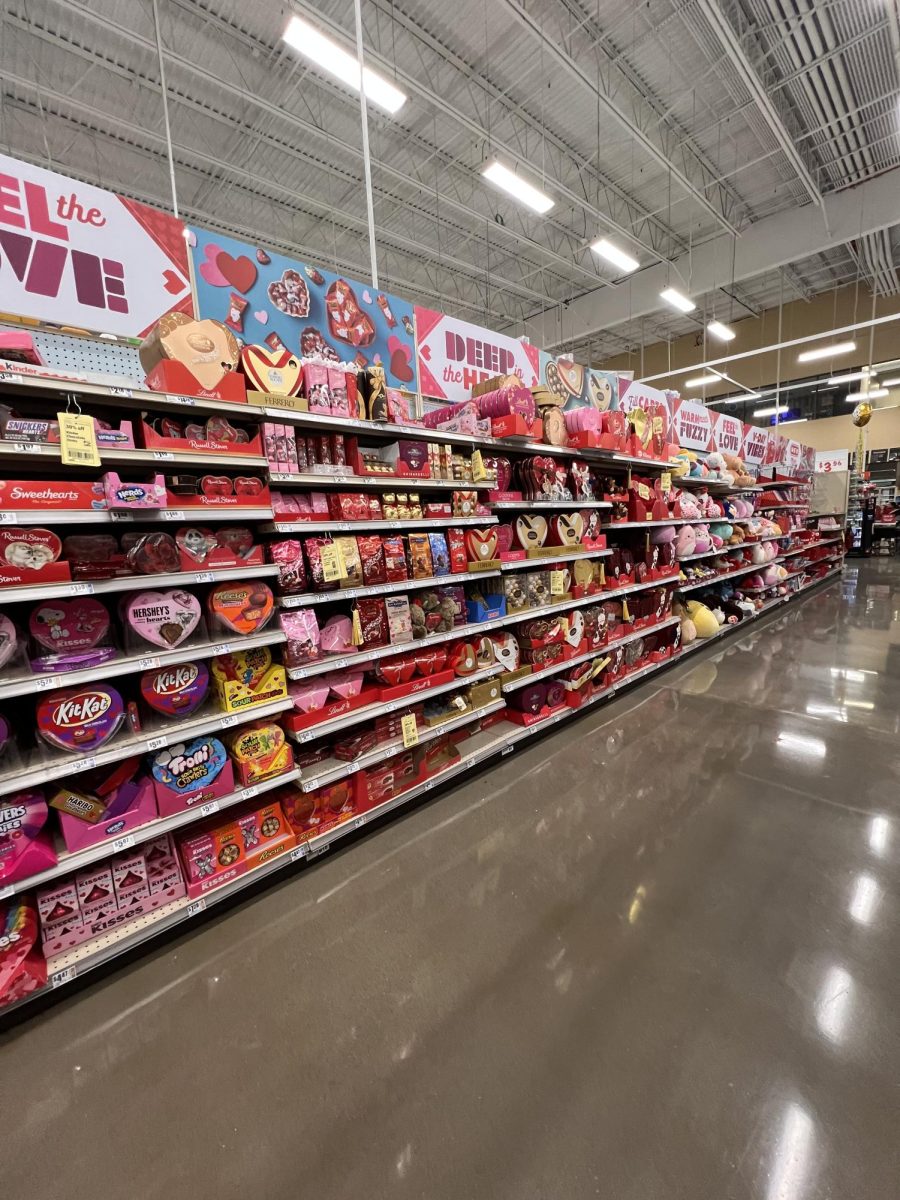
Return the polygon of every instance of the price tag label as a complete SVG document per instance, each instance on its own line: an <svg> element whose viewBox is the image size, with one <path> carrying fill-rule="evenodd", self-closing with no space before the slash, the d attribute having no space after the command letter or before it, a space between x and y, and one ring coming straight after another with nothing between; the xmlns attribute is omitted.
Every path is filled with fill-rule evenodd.
<svg viewBox="0 0 900 1200"><path fill-rule="evenodd" d="M10 524L15 525L18 521L18 516L16 513L8 511L0 511L0 525L5 524Z"/></svg>
<svg viewBox="0 0 900 1200"><path fill-rule="evenodd" d="M152 752L168 746L168 735L161 735L147 740L147 751Z"/></svg>
<svg viewBox="0 0 900 1200"><path fill-rule="evenodd" d="M257 795L259 790L257 786L250 786L242 789L241 794L241 798L245 801L253 798Z"/></svg>
<svg viewBox="0 0 900 1200"><path fill-rule="evenodd" d="M96 756L92 756L82 760L80 766L81 770L88 771L94 769L97 764Z"/></svg>
<svg viewBox="0 0 900 1200"><path fill-rule="evenodd" d="M87 415L68 412L61 412L56 414L59 425L61 463L65 465L80 466L101 466L101 461L97 446L94 419Z"/></svg>
<svg viewBox="0 0 900 1200"><path fill-rule="evenodd" d="M335 522L335 528L342 531L349 531L351 528L351 523L346 521Z"/></svg>
<svg viewBox="0 0 900 1200"><path fill-rule="evenodd" d="M21 373L6 371L0 371L0 383L15 384L19 384L23 382L23 377Z"/></svg>
<svg viewBox="0 0 900 1200"><path fill-rule="evenodd" d="M353 829L359 829L365 826L366 822L366 816L361 816L353 822Z"/></svg>
<svg viewBox="0 0 900 1200"><path fill-rule="evenodd" d="M159 515L162 520L169 521L185 521L185 514L183 510L171 509L159 509Z"/></svg>
<svg viewBox="0 0 900 1200"><path fill-rule="evenodd" d="M141 658L137 665L139 670L150 670L159 667L161 658L154 656L149 657Z"/></svg>
<svg viewBox="0 0 900 1200"><path fill-rule="evenodd" d="M307 856L309 851L309 847L307 843L303 843L292 850L290 854L290 861L295 862Z"/></svg>
<svg viewBox="0 0 900 1200"><path fill-rule="evenodd" d="M409 748L418 744L419 737L416 718L415 714L410 713L401 718L401 731L404 748Z"/></svg>
<svg viewBox="0 0 900 1200"><path fill-rule="evenodd" d="M208 802L200 807L199 814L201 818L209 816L219 811L220 806L218 800L214 800Z"/></svg>
<svg viewBox="0 0 900 1200"><path fill-rule="evenodd" d="M550 594L553 596L559 596L565 594L565 584L566 572L563 570L554 570L550 572Z"/></svg>
<svg viewBox="0 0 900 1200"><path fill-rule="evenodd" d="M648 500L651 494L648 486L641 482L637 482L636 489L640 498L644 500Z"/></svg>
<svg viewBox="0 0 900 1200"><path fill-rule="evenodd" d="M34 454L41 454L45 452L44 448L40 443L14 443L14 450L19 453Z"/></svg>
<svg viewBox="0 0 900 1200"><path fill-rule="evenodd" d="M196 398L192 397L170 394L166 394L166 400L171 403L180 405L195 406L197 402Z"/></svg>
<svg viewBox="0 0 900 1200"><path fill-rule="evenodd" d="M230 652L230 643L215 644L212 649L212 656L215 657L224 655Z"/></svg>
<svg viewBox="0 0 900 1200"><path fill-rule="evenodd" d="M214 572L197 572L194 576L194 582L197 584L202 584L213 583L215 576Z"/></svg>
<svg viewBox="0 0 900 1200"><path fill-rule="evenodd" d="M513 752L515 745L506 745L501 751L501 756L505 756Z"/></svg>
<svg viewBox="0 0 900 1200"><path fill-rule="evenodd" d="M92 595L94 591L94 585L88 581L70 584L67 590L69 595L75 596L82 595Z"/></svg>
<svg viewBox="0 0 900 1200"><path fill-rule="evenodd" d="M188 917L193 917L205 911L206 907L206 900L202 898L194 901L187 906L186 912Z"/></svg>
<svg viewBox="0 0 900 1200"><path fill-rule="evenodd" d="M174 461L175 457L174 452L155 450L152 454L153 460L158 461Z"/></svg>
<svg viewBox="0 0 900 1200"><path fill-rule="evenodd" d="M333 543L320 546L320 557L324 582L334 582L346 577L347 573L342 551L339 545Z"/></svg>
<svg viewBox="0 0 900 1200"><path fill-rule="evenodd" d="M60 686L62 681L54 679L53 677L35 679L35 687L37 691L41 691L48 690L55 686Z"/></svg>
<svg viewBox="0 0 900 1200"><path fill-rule="evenodd" d="M666 471L661 474L660 479L661 489L665 492L670 490L672 486L672 476L670 471Z"/></svg>
<svg viewBox="0 0 900 1200"><path fill-rule="evenodd" d="M135 839L133 834L129 834L121 837L112 842L112 852L117 853L129 849L135 845Z"/></svg>
<svg viewBox="0 0 900 1200"><path fill-rule="evenodd" d="M129 399L133 397L133 392L131 389L119 387L111 387L109 390L110 395Z"/></svg>
<svg viewBox="0 0 900 1200"><path fill-rule="evenodd" d="M229 715L220 719L219 727L223 729L232 727L237 724L237 715Z"/></svg>
<svg viewBox="0 0 900 1200"><path fill-rule="evenodd" d="M50 986L54 989L59 987L71 981L76 978L76 967L68 967L52 974L49 979Z"/></svg>
<svg viewBox="0 0 900 1200"><path fill-rule="evenodd" d="M111 521L116 523L127 522L132 522L134 519L134 514L130 512L112 510L109 514Z"/></svg>

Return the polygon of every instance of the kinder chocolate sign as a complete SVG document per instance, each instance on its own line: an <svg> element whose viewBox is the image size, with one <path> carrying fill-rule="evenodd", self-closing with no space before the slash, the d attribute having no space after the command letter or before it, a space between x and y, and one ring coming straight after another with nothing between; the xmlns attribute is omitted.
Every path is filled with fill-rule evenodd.
<svg viewBox="0 0 900 1200"><path fill-rule="evenodd" d="M696 402L678 399L675 404L673 419L674 440L683 448L699 452L711 451L712 447L713 413L703 405Z"/></svg>
<svg viewBox="0 0 900 1200"><path fill-rule="evenodd" d="M713 412L712 446L713 450L723 454L730 454L738 457L742 456L744 444L744 426L742 421L726 413Z"/></svg>
<svg viewBox="0 0 900 1200"><path fill-rule="evenodd" d="M139 338L165 313L176 309L193 316L194 310L183 225L172 216L104 190L0 154L0 292L4 311L53 323L74 325Z"/></svg>
<svg viewBox="0 0 900 1200"><path fill-rule="evenodd" d="M517 374L527 388L538 383L539 350L517 339L479 327L438 312L417 307L415 311L417 342L417 354L420 388L423 395L455 403L470 399L472 385L497 375Z"/></svg>

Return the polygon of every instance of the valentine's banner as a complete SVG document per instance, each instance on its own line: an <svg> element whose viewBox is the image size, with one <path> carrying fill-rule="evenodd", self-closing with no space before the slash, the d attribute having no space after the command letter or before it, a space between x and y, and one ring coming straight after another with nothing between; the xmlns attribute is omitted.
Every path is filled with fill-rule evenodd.
<svg viewBox="0 0 900 1200"><path fill-rule="evenodd" d="M615 373L596 370L576 364L567 357L555 357L544 351L538 351L538 385L547 389L561 399L563 408L569 410L582 407L594 407L600 412L619 408L619 379Z"/></svg>
<svg viewBox="0 0 900 1200"><path fill-rule="evenodd" d="M352 363L359 369L376 364L384 365L387 386L416 391L413 309L410 304L365 283L340 276L324 268L293 261L261 244L254 246L223 235L194 228L192 232L192 252L199 317L224 321L245 344L266 344L273 349L283 346L296 355Z"/></svg>
<svg viewBox="0 0 900 1200"><path fill-rule="evenodd" d="M738 457L742 457L744 442L744 426L741 420L729 414L713 411L712 416L713 425L712 432L712 449L722 454L728 454Z"/></svg>
<svg viewBox="0 0 900 1200"><path fill-rule="evenodd" d="M743 460L747 466L759 466L765 463L769 438L769 431L765 428L744 423L743 428Z"/></svg>
<svg viewBox="0 0 900 1200"><path fill-rule="evenodd" d="M702 404L692 401L678 399L675 403L673 414L673 440L683 448L698 452L709 451L712 447L712 411Z"/></svg>
<svg viewBox="0 0 900 1200"><path fill-rule="evenodd" d="M799 473L803 465L803 447L797 440L785 438L782 445L780 465L786 470L792 473Z"/></svg>
<svg viewBox="0 0 900 1200"><path fill-rule="evenodd" d="M497 375L517 374L527 388L537 384L539 350L518 339L473 325L451 316L416 306L415 311L420 389L424 396L456 403L470 399L472 385Z"/></svg>
<svg viewBox="0 0 900 1200"><path fill-rule="evenodd" d="M126 336L142 336L160 317L175 309L194 315L183 224L170 215L108 191L0 154L0 309L6 313L53 324L62 324Z"/></svg>
<svg viewBox="0 0 900 1200"><path fill-rule="evenodd" d="M619 398L618 407L627 412L639 408L647 412L651 411L655 414L664 413L665 435L667 440L671 439L672 413L667 393L650 385L620 377L618 381L619 389Z"/></svg>

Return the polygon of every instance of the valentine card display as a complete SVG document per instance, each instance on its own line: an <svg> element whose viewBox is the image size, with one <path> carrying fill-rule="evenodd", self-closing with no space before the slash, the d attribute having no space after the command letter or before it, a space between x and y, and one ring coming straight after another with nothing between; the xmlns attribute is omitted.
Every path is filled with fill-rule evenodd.
<svg viewBox="0 0 900 1200"><path fill-rule="evenodd" d="M615 373L596 370L576 364L570 359L563 357L556 358L540 350L538 368L539 373L534 392L539 406L551 402L570 410L587 407L600 412L617 409L619 405L619 379Z"/></svg>
<svg viewBox="0 0 900 1200"><path fill-rule="evenodd" d="M4 311L48 322L139 338L165 314L176 309L190 316L194 315L183 223L174 217L127 198L39 167L0 154L5 219L0 220L0 286Z"/></svg>
<svg viewBox="0 0 900 1200"><path fill-rule="evenodd" d="M256 247L220 234L196 229L192 253L200 316L226 322L255 351L262 342L273 352L273 363L286 351L289 358L311 358L350 363L361 369L378 364L384 368L387 387L417 391L412 305L395 296L378 291L370 285L337 275L326 269L293 261L267 247ZM266 368L259 357L252 361L248 377L264 382ZM293 389L265 387L261 390L293 395ZM287 378L291 372L276 366Z"/></svg>
<svg viewBox="0 0 900 1200"><path fill-rule="evenodd" d="M456 403L467 401L471 397L473 385L496 376L516 375L527 389L538 383L538 349L509 335L497 333L458 319L452 316L416 306L415 312L418 356L419 388L423 395Z"/></svg>
<svg viewBox="0 0 900 1200"><path fill-rule="evenodd" d="M93 751L105 744L116 732L124 719L124 705L119 692L108 684L85 686L57 691L41 699L36 707L37 731L43 739L54 746L70 752Z"/></svg>
<svg viewBox="0 0 900 1200"><path fill-rule="evenodd" d="M201 619L201 608L199 600L193 594L177 589L163 591L146 591L127 597L123 603L124 618L128 627L141 639L153 645L166 649L173 649L187 640Z"/></svg>

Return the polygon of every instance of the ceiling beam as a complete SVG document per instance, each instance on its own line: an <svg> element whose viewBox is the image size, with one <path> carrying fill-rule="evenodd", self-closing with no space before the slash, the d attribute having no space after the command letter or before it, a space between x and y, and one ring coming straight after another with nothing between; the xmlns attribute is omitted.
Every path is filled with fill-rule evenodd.
<svg viewBox="0 0 900 1200"><path fill-rule="evenodd" d="M761 220L748 227L737 243L726 233L696 248L676 263L693 297L772 271L879 230L900 224L900 168L837 193L830 193L824 200L824 222L812 220L810 207L795 208ZM669 283L665 265L657 264L635 274L616 288L592 292L570 302L567 311L568 341L585 339L609 328L664 309L659 294ZM526 334L537 344L549 349L557 344L552 335L545 338L540 313L526 322Z"/></svg>

